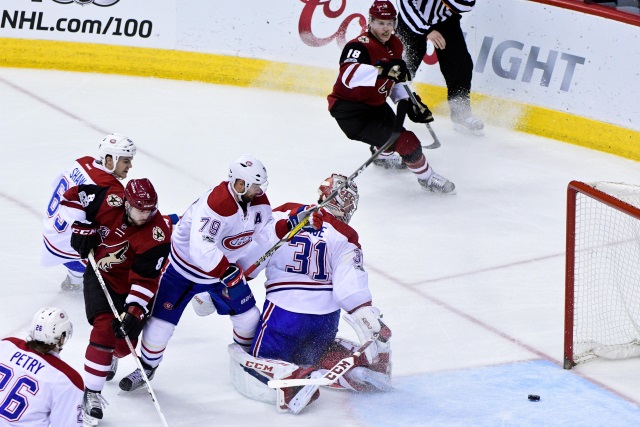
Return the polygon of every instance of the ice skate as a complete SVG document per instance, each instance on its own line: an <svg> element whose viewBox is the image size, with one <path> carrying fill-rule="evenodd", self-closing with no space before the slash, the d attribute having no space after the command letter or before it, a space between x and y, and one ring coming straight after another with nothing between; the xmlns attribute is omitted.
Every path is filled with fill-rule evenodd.
<svg viewBox="0 0 640 427"><path fill-rule="evenodd" d="M61 284L61 291L67 293L81 293L83 290L83 277L75 277L68 274L64 280Z"/></svg>
<svg viewBox="0 0 640 427"><path fill-rule="evenodd" d="M118 364L118 360L119 359L114 356L113 356L111 364L109 370L107 374L106 381L111 381L114 377L117 371Z"/></svg>
<svg viewBox="0 0 640 427"><path fill-rule="evenodd" d="M127 376L121 379L119 383L119 388L124 391L133 391L138 389L146 385L140 369L136 369L136 370ZM144 362L141 363L145 371L145 373L149 381L153 379L155 372L157 368L153 368L148 365Z"/></svg>
<svg viewBox="0 0 640 427"><path fill-rule="evenodd" d="M103 407L108 404L99 391L93 391L85 388L83 399L83 409L82 413L83 419L83 424L85 427L98 425L98 420L103 419Z"/></svg>
<svg viewBox="0 0 640 427"><path fill-rule="evenodd" d="M450 181L444 177L434 172L429 179L426 180L418 179L419 184L426 190L434 193L447 194L455 194L455 185Z"/></svg>
<svg viewBox="0 0 640 427"><path fill-rule="evenodd" d="M395 152L382 152L373 162L374 165L381 167L385 169L393 169L400 170L408 168L399 154ZM372 154L375 152L376 148L371 145L370 150Z"/></svg>
<svg viewBox="0 0 640 427"><path fill-rule="evenodd" d="M481 119L470 114L462 118L452 117L453 124L454 130L466 134L477 136L484 136L484 125Z"/></svg>

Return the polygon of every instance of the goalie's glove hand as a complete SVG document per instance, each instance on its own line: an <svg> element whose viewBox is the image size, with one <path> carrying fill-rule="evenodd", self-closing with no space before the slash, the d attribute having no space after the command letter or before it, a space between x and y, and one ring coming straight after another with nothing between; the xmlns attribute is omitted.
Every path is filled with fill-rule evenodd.
<svg viewBox="0 0 640 427"><path fill-rule="evenodd" d="M318 210L314 210L315 205L303 205L289 216L288 225L289 232L301 222L304 221L307 217L309 218L307 224L301 229L304 231L313 232L321 229L323 225L322 213Z"/></svg>
<svg viewBox="0 0 640 427"><path fill-rule="evenodd" d="M427 105L422 102L420 97L414 91L414 96L416 100L417 104L412 104L407 113L411 121L418 123L429 123L434 121L432 114L430 110Z"/></svg>
<svg viewBox="0 0 640 427"><path fill-rule="evenodd" d="M91 251L96 248L99 242L98 227L94 222L88 223L79 221L75 221L71 227L72 231L71 240L70 242L73 249L79 254L82 259L86 259Z"/></svg>
<svg viewBox="0 0 640 427"><path fill-rule="evenodd" d="M379 68L378 74L379 78L388 78L392 80L397 83L406 82L409 78L409 73L408 68L404 60L400 59L392 59L388 60L380 60L376 62L375 67Z"/></svg>
<svg viewBox="0 0 640 427"><path fill-rule="evenodd" d="M224 273L220 280L226 287L226 292L223 294L233 300L237 298L244 290L243 288L248 285L244 275L243 268L235 264L230 264Z"/></svg>
<svg viewBox="0 0 640 427"><path fill-rule="evenodd" d="M141 332L143 326L143 322L145 318L145 311L138 303L130 303L125 306L125 312L121 314L120 318L115 318L112 322L112 328L119 339L128 336L130 340L136 340Z"/></svg>

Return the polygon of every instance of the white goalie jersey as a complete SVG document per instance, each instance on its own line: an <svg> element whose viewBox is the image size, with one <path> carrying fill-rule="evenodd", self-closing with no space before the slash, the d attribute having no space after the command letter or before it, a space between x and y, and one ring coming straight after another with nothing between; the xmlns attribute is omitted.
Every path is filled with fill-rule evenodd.
<svg viewBox="0 0 640 427"><path fill-rule="evenodd" d="M368 287L368 275L363 266L363 256L356 231L348 225L340 221L328 211L323 209L323 228L315 232L302 231L275 252L268 261L265 270L268 279L265 283L267 299L282 308L292 312L314 314L326 314L341 309L348 311L370 301L372 297ZM289 203L274 209L273 215L276 220L288 218L289 211L299 208L300 204Z"/></svg>

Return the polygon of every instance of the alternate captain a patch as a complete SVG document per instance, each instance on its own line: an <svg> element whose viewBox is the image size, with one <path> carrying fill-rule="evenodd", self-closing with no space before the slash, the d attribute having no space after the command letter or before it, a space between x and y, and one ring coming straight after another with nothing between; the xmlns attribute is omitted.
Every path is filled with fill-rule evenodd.
<svg viewBox="0 0 640 427"><path fill-rule="evenodd" d="M254 225L257 224L262 223L262 217L261 212L256 212L256 214L254 220Z"/></svg>

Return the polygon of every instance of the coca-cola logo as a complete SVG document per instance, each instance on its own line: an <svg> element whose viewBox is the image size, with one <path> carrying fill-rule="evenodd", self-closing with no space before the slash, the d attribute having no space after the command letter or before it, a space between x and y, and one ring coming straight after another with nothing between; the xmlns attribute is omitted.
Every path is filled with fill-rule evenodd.
<svg viewBox="0 0 640 427"><path fill-rule="evenodd" d="M299 34L302 42L311 47L320 47L328 44L335 40L341 49L347 42L346 35L350 25L355 24L359 25L361 32L367 31L367 19L362 13L354 13L350 14L345 17L342 16L346 9L348 0L340 0L336 1L328 0L300 0L304 5L300 15L298 27ZM319 37L314 34L312 29L314 16L318 17L320 13L326 18L333 20L337 20L338 27L333 34L327 37ZM430 54L428 51L423 60L427 64L432 65L437 62L437 57L434 49ZM332 10L332 2L336 8Z"/></svg>

